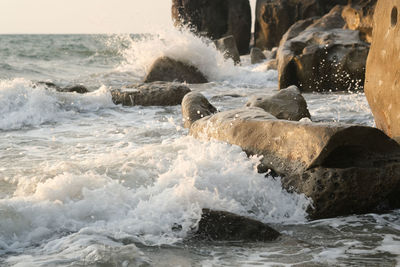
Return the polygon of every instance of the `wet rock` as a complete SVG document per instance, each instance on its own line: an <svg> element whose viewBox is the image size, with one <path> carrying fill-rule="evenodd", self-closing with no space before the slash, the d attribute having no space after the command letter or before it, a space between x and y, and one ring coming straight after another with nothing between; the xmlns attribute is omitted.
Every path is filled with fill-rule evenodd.
<svg viewBox="0 0 400 267"><path fill-rule="evenodd" d="M300 20L324 14L323 8L318 0L257 0L256 7L255 36L255 46L261 49L271 49L279 45L279 43L282 37L292 24Z"/></svg>
<svg viewBox="0 0 400 267"><path fill-rule="evenodd" d="M124 106L134 106L138 105L145 106L172 106L181 104L182 100L186 94L192 91L185 85L175 83L157 82L153 83L141 84L136 84L126 87L121 90L115 90L111 91L112 99L115 104L121 104Z"/></svg>
<svg viewBox="0 0 400 267"><path fill-rule="evenodd" d="M282 39L281 44L278 50L278 56L279 88L285 88L291 85L295 85L299 87L302 92L321 91L336 91L359 90L363 89L366 59L369 51L369 45L361 40L357 31L342 29L345 23L341 15L342 11L342 7L337 6L329 13L320 19L311 18L295 23L287 32Z"/></svg>
<svg viewBox="0 0 400 267"><path fill-rule="evenodd" d="M400 9L400 0L390 0L386 1L378 1L375 11L374 20L374 33L370 52L368 58L366 74L365 93L374 116L377 127L381 129L390 136L400 141L400 125L399 121L400 107L400 85L399 81L400 51L399 43L400 29L400 21L399 17Z"/></svg>
<svg viewBox="0 0 400 267"><path fill-rule="evenodd" d="M256 47L253 47L251 50L250 54L251 60L251 64L257 64L262 62L266 60L267 58L263 52L262 51L262 50Z"/></svg>
<svg viewBox="0 0 400 267"><path fill-rule="evenodd" d="M276 240L281 234L267 225L261 222L231 213L223 211L216 211L208 209L203 209L203 213L197 230L195 236L198 238L214 241L236 241L259 242L263 242Z"/></svg>
<svg viewBox="0 0 400 267"><path fill-rule="evenodd" d="M251 8L248 0L172 0L172 17L176 26L180 27L185 26L191 27L193 31L206 36L214 40L230 35L233 35L240 54L247 54L249 50L249 46L251 35Z"/></svg>
<svg viewBox="0 0 400 267"><path fill-rule="evenodd" d="M154 62L144 80L145 83L153 82L158 81L164 81L175 82L173 81L192 83L194 84L199 83L206 83L208 82L204 75L195 67L168 57L161 57Z"/></svg>
<svg viewBox="0 0 400 267"><path fill-rule="evenodd" d="M278 120L270 114L259 108L245 108L218 113L201 119L193 123L190 129L190 134L197 138L212 138L240 146L248 155L263 155L261 162L265 169L269 169L281 177L282 186L288 190L304 194L313 201L313 207L309 207L309 214L311 219L325 218L351 214L373 212L396 190L400 180L400 146L378 129L369 127L343 124L306 123L282 120Z"/></svg>
<svg viewBox="0 0 400 267"><path fill-rule="evenodd" d="M305 117L310 118L311 117L307 107L307 103L296 86L292 86L281 90L276 94L272 96L252 96L245 106L250 107L257 107L261 108L274 116L279 119L298 121Z"/></svg>
<svg viewBox="0 0 400 267"><path fill-rule="evenodd" d="M217 109L211 104L209 102L206 97L199 93L195 92L190 93L186 94L182 101L182 114L185 128L190 128L193 122L204 117L208 116L217 112Z"/></svg>
<svg viewBox="0 0 400 267"><path fill-rule="evenodd" d="M61 87L52 82L42 81L37 81L39 82L34 82L34 85L35 87L39 85L44 86L47 88L56 90L56 91L60 92L64 92L73 93L74 92L82 94L90 92L89 91L85 86L81 85L76 85L65 87Z"/></svg>
<svg viewBox="0 0 400 267"><path fill-rule="evenodd" d="M270 59L272 60L268 60L265 64L265 69L268 70L277 70L278 66L278 61L275 59Z"/></svg>
<svg viewBox="0 0 400 267"><path fill-rule="evenodd" d="M342 12L342 16L346 23L345 28L352 30L358 30L360 34L360 38L364 41L371 43L372 39L373 21L373 17L374 11L377 1L378 0L358 0L360 1L355 1L345 7Z"/></svg>
<svg viewBox="0 0 400 267"><path fill-rule="evenodd" d="M235 64L240 64L240 58L239 51L238 51L234 37L231 35L226 37L219 39L215 41L216 48L224 54L225 59L229 59L229 58L233 60Z"/></svg>

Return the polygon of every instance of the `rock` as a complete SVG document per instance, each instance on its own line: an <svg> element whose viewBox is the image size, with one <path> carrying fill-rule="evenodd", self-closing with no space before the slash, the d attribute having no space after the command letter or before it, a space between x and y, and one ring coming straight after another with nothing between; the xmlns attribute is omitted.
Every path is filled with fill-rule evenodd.
<svg viewBox="0 0 400 267"><path fill-rule="evenodd" d="M263 242L276 240L281 234L264 223L255 220L224 211L216 211L208 209L202 209L203 213L196 232L195 236L199 238L214 241L236 241L259 242Z"/></svg>
<svg viewBox="0 0 400 267"><path fill-rule="evenodd" d="M288 190L304 194L313 201L313 208L309 207L309 216L313 219L350 215L356 213L365 213L372 212L389 198L399 184L400 178L400 145L376 128L344 124L304 123L276 119L270 114L259 108L245 108L218 113L195 121L190 128L190 134L197 138L212 138L240 146L249 155L263 155L261 162L263 169L269 169L281 177L282 186Z"/></svg>
<svg viewBox="0 0 400 267"><path fill-rule="evenodd" d="M224 54L225 59L229 59L229 58L233 60L235 64L240 64L240 58L239 51L238 51L234 37L231 35L226 37L219 39L215 41L216 48Z"/></svg>
<svg viewBox="0 0 400 267"><path fill-rule="evenodd" d="M276 59L277 55L278 47L273 47L275 48L272 48L269 58L270 59Z"/></svg>
<svg viewBox="0 0 400 267"><path fill-rule="evenodd" d="M179 105L186 94L192 91L185 85L173 83L157 82L152 83L143 84L135 84L122 89L123 90L115 90L111 91L112 99L115 104L121 104L124 106L134 106L138 105L145 106L168 106Z"/></svg>
<svg viewBox="0 0 400 267"><path fill-rule="evenodd" d="M278 63L276 59L270 59L272 60L268 60L265 64L265 69L268 70L277 70L278 67Z"/></svg>
<svg viewBox="0 0 400 267"><path fill-rule="evenodd" d="M307 103L296 86L292 86L281 90L276 94L272 96L254 96L247 102L246 107L257 107L261 108L274 116L279 119L298 121L305 117L310 118L311 117L307 107Z"/></svg>
<svg viewBox="0 0 400 267"><path fill-rule="evenodd" d="M193 122L204 117L208 116L217 112L217 109L211 104L208 101L202 94L195 92L190 93L186 94L182 101L182 114L185 128L190 128Z"/></svg>
<svg viewBox="0 0 400 267"><path fill-rule="evenodd" d="M40 81L33 83L35 87L39 85L44 86L47 88L53 89L59 92L63 92L72 93L74 92L82 94L90 92L89 91L85 86L81 85L76 85L65 87L61 87L57 85L52 82Z"/></svg>
<svg viewBox="0 0 400 267"><path fill-rule="evenodd" d="M321 15L325 12L318 0L257 0L256 7L255 36L255 46L261 49L271 49L279 45L279 43L282 37L292 24L300 20Z"/></svg>
<svg viewBox="0 0 400 267"><path fill-rule="evenodd" d="M192 28L192 30L198 33L203 33L210 38L214 40L230 35L234 36L240 54L247 54L249 50L249 46L251 35L251 10L249 0L172 0L172 17L176 27L188 26Z"/></svg>
<svg viewBox="0 0 400 267"><path fill-rule="evenodd" d="M343 19L347 22L345 28L352 30L358 30L360 33L360 38L364 41L371 43L372 39L373 21L373 15L377 0L361 0L348 5L343 9L342 14Z"/></svg>
<svg viewBox="0 0 400 267"><path fill-rule="evenodd" d="M266 60L267 58L262 51L262 50L256 47L253 47L251 50L250 54L251 60L251 64L257 64L262 62Z"/></svg>
<svg viewBox="0 0 400 267"><path fill-rule="evenodd" d="M157 81L162 81L175 82L173 81L192 83L194 84L199 83L206 83L208 82L204 75L195 67L168 57L161 57L154 62L144 80L145 84L146 83Z"/></svg>
<svg viewBox="0 0 400 267"><path fill-rule="evenodd" d="M365 93L374 116L377 127L396 140L400 141L400 125L399 121L400 107L400 78L399 74L400 58L399 36L400 34L400 21L399 17L400 7L400 0L388 0L386 1L378 1L375 11L374 18L374 30L370 53L368 57L366 73Z"/></svg>
<svg viewBox="0 0 400 267"><path fill-rule="evenodd" d="M285 88L291 85L295 85L299 87L302 92L323 91L338 91L359 90L363 89L366 59L369 51L369 45L361 40L357 31L342 29L345 23L341 16L342 11L342 7L337 6L329 13L320 19L311 18L295 23L287 32L282 39L278 52L277 59L278 57L279 88Z"/></svg>

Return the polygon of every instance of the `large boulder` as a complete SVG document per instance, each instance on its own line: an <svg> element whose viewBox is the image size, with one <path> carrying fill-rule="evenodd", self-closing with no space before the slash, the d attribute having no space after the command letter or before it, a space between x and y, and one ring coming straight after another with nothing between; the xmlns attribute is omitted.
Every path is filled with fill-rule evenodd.
<svg viewBox="0 0 400 267"><path fill-rule="evenodd" d="M400 59L400 42L399 38L400 34L400 21L399 17L400 7L400 0L386 0L384 1L378 1L375 11L374 18L374 27L373 38L367 64L365 89L365 93L374 116L377 127L381 129L390 136L400 141L400 125L399 121L400 107L400 77L399 73Z"/></svg>
<svg viewBox="0 0 400 267"><path fill-rule="evenodd" d="M260 242L272 241L277 239L281 234L267 225L253 219L241 216L225 211L218 211L207 209L202 209L202 216L195 234L197 238L214 241L237 241Z"/></svg>
<svg viewBox="0 0 400 267"><path fill-rule="evenodd" d="M188 26L194 31L202 35L205 35L214 40L230 35L233 35L236 41L240 54L244 54L248 53L251 35L251 10L249 0L172 0L172 17L176 26Z"/></svg>
<svg viewBox="0 0 400 267"><path fill-rule="evenodd" d="M342 29L345 23L341 15L343 7L336 6L331 12L319 19L312 18L297 22L287 31L282 39L281 44L278 50L278 56L279 88L285 88L291 85L295 85L299 87L302 92L321 91L337 91L360 90L363 88L365 72L365 66L369 48L369 44L361 40L359 36L359 32L346 29Z"/></svg>
<svg viewBox="0 0 400 267"><path fill-rule="evenodd" d="M298 121L304 118L309 118L311 117L305 100L296 86L292 86L281 90L274 95L270 96L254 96L250 98L246 105L248 107L257 107L261 108L274 116L279 119Z"/></svg>
<svg viewBox="0 0 400 267"><path fill-rule="evenodd" d="M174 82L174 81L191 83L195 84L200 83L206 83L208 82L206 78L197 68L193 66L180 61L178 61L168 57L161 57L154 62L144 80L145 84L146 83L158 81L163 81Z"/></svg>
<svg viewBox="0 0 400 267"><path fill-rule="evenodd" d="M255 46L261 49L271 49L279 45L279 43L282 37L292 24L300 20L316 16L321 16L324 12L323 7L318 0L257 0L256 6L255 31L254 35L255 41Z"/></svg>
<svg viewBox="0 0 400 267"><path fill-rule="evenodd" d="M111 91L112 99L115 104L121 104L124 106L134 106L138 105L145 106L172 106L181 104L182 100L186 94L190 93L192 91L185 85L175 83L157 82L152 83L143 84L136 84L125 87L121 90L115 90Z"/></svg>
<svg viewBox="0 0 400 267"><path fill-rule="evenodd" d="M318 123L308 123L278 120L260 108L245 108L218 113L195 121L190 128L190 134L198 138L210 138L220 140L239 146L250 155L263 155L261 163L264 170L269 169L281 177L282 186L288 190L304 194L313 201L313 207L309 207L310 218L314 219L332 217L357 213L365 213L374 211L389 199L400 183L400 146L381 131L375 128L354 125Z"/></svg>
<svg viewBox="0 0 400 267"><path fill-rule="evenodd" d="M181 107L182 109L182 115L185 128L190 128L193 122L204 117L208 116L217 112L217 109L211 104L209 102L206 97L205 97L200 93L194 92L186 94L182 101Z"/></svg>
<svg viewBox="0 0 400 267"><path fill-rule="evenodd" d="M233 60L235 64L240 64L240 55L234 38L231 34L230 36L224 37L215 41L216 48L224 54L224 59L229 59L229 58Z"/></svg>

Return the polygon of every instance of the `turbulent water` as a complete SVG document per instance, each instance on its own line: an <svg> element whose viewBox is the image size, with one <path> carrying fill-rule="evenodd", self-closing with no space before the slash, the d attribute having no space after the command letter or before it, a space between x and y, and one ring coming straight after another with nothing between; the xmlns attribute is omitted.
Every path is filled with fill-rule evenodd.
<svg viewBox="0 0 400 267"><path fill-rule="evenodd" d="M250 66L248 57L242 57L242 66L234 66L232 61L225 61L212 44L186 33L171 30L153 35L0 35L0 266L279 266L330 266L334 265L373 266L400 266L400 210L387 214L371 214L308 222L305 210L310 201L302 195L290 194L281 189L280 181L257 173L256 166L259 158L247 158L244 152L238 147L215 141L199 141L187 136L187 130L183 128L180 107L125 107L113 105L110 90L141 81L152 62L162 54L196 64L211 82L203 85L189 85L191 89L204 93L219 110L241 107L252 94L272 94L277 86L277 71L265 71L263 64ZM189 238L200 218L202 208L225 210L251 217L270 224L284 234L279 240L267 243L215 242L194 241ZM313 120L355 123L372 126L373 118L363 93L341 93L337 94L305 94ZM90 94L59 93L40 86L34 87L32 81L51 81L62 86L82 84L90 89Z"/></svg>

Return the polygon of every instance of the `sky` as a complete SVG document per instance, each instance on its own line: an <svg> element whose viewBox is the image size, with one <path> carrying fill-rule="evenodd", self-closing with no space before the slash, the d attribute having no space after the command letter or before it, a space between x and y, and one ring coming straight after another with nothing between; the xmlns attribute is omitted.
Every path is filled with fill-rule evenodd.
<svg viewBox="0 0 400 267"><path fill-rule="evenodd" d="M0 0L0 34L37 33L137 33L154 32L154 30L172 25L171 16L171 0L149 0L145 1L141 0ZM254 8L256 0L249 0Z"/></svg>

